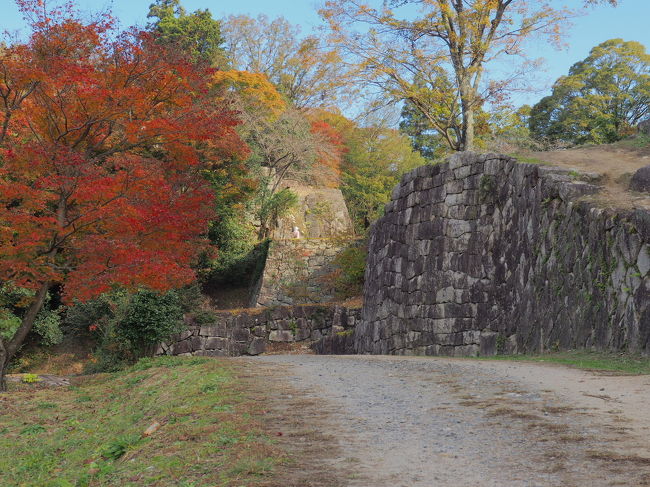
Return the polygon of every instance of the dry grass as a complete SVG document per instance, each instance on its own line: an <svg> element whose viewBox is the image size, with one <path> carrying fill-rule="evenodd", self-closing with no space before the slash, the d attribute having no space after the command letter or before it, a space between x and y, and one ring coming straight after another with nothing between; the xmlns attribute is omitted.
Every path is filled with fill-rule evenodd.
<svg viewBox="0 0 650 487"><path fill-rule="evenodd" d="M340 453L336 432L329 429L328 417L334 412L327 409L319 399L306 398L280 380L284 373L290 373L290 369L285 367L270 369L265 367L245 365L246 377L245 383L248 391L255 391L255 396L264 401L265 409L263 423L267 431L281 433L276 439L280 447L287 452L287 461L283 464L282 471L276 473L271 481L261 484L265 487L342 487L346 485L347 473L330 461ZM350 468L352 463L358 463L358 459L344 459Z"/></svg>
<svg viewBox="0 0 650 487"><path fill-rule="evenodd" d="M540 420L541 418L537 415L507 407L498 407L500 408L492 409L485 414L489 417L506 416L514 419L527 420Z"/></svg>
<svg viewBox="0 0 650 487"><path fill-rule="evenodd" d="M623 463L646 466L650 466L650 458L633 455L622 455L618 453L610 451L591 450L587 452L587 456L592 459L610 463Z"/></svg>
<svg viewBox="0 0 650 487"><path fill-rule="evenodd" d="M562 414L574 411L575 408L570 407L566 406L545 406L542 408L542 412L550 414Z"/></svg>

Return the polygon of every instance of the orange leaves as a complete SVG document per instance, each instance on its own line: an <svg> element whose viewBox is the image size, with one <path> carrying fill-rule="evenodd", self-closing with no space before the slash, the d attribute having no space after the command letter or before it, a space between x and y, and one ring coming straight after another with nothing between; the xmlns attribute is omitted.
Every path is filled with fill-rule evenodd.
<svg viewBox="0 0 650 487"><path fill-rule="evenodd" d="M186 62L176 53L166 51L146 34L134 31L118 34L110 31L113 20L107 17L89 25L77 19L71 6L51 12L33 0L20 0L21 9L32 18L33 33L29 41L0 50L0 127L6 128L0 140L0 279L33 288L51 280L64 284L65 298L87 299L118 284L129 287L145 286L162 290L183 285L194 277L190 265L206 244L203 237L213 213L213 195L201 169L220 164L221 159L247 152L234 130L238 120L208 95L212 72Z"/></svg>
<svg viewBox="0 0 650 487"><path fill-rule="evenodd" d="M228 71L218 71L212 77L212 81L215 86L219 86L236 90L239 95L249 104L253 106L260 106L271 111L273 114L278 115L286 108L286 102L264 73L254 73L243 71L230 70Z"/></svg>
<svg viewBox="0 0 650 487"><path fill-rule="evenodd" d="M318 148L318 161L321 167L314 168L314 172L320 176L321 181L325 186L332 187L338 187L340 179L342 159L344 155L348 150L345 146L341 133L333 126L321 119L314 119L311 124L311 132L321 139ZM327 117L327 112L322 113Z"/></svg>

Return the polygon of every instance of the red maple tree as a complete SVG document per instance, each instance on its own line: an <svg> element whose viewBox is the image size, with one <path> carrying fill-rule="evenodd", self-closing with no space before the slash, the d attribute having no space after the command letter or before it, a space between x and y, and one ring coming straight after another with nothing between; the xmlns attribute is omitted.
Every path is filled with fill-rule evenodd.
<svg viewBox="0 0 650 487"><path fill-rule="evenodd" d="M118 33L109 14L84 22L70 3L55 9L47 9L41 0L17 0L19 6L32 29L29 41L0 49L0 283L32 289L35 293L13 338L0 341L0 390L5 389L4 374L9 360L21 346L53 285L62 283L64 300L88 299L110 289L115 284L131 289L141 286L162 290L178 287L195 279L190 265L205 245L206 224L213 216L213 194L202 173L207 167L244 149L233 128L238 123L231 113L218 106L208 91L212 72L159 45L148 33L134 30Z"/></svg>

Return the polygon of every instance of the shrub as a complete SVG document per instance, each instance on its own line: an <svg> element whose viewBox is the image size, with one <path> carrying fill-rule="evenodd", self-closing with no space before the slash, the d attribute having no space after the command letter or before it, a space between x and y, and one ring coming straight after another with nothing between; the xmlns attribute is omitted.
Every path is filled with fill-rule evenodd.
<svg viewBox="0 0 650 487"><path fill-rule="evenodd" d="M41 381L41 380L37 374L33 374L29 373L28 374L24 374L22 378L22 382L28 384L37 383Z"/></svg>
<svg viewBox="0 0 650 487"><path fill-rule="evenodd" d="M150 290L144 289L132 294L122 291L114 291L86 303L78 303L69 309L65 322L66 330L78 333L89 333L97 339L97 345L91 361L86 368L86 372L115 372L135 362L140 358L153 355L159 343L166 341L174 334L183 330L183 313L196 305L199 293L197 285L192 287L160 293Z"/></svg>
<svg viewBox="0 0 650 487"><path fill-rule="evenodd" d="M336 294L339 299L345 299L358 296L362 294L367 254L367 247L366 242L354 242L338 254L335 258L333 262L335 269L327 278L335 290Z"/></svg>
<svg viewBox="0 0 650 487"><path fill-rule="evenodd" d="M34 294L31 290L6 284L0 286L0 338L7 340L11 339L21 324L26 305ZM60 327L61 323L61 314L64 308L60 307L53 309L52 304L52 296L48 294L44 305L34 323L33 332L40 337L40 342L46 346L58 344L63 340L63 333Z"/></svg>
<svg viewBox="0 0 650 487"><path fill-rule="evenodd" d="M119 326L115 328L118 335L130 344L132 353L138 357L153 355L158 344L182 329L183 310L179 296L174 290L161 294L148 290L142 290L132 296L123 310L123 314L119 319Z"/></svg>

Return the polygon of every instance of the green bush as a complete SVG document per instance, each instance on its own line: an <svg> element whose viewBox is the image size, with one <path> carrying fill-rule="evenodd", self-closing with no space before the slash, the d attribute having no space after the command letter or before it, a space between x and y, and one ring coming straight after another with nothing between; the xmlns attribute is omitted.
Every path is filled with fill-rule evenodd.
<svg viewBox="0 0 650 487"><path fill-rule="evenodd" d="M126 435L120 436L109 442L102 451L102 456L111 460L117 460L126 454L129 450L134 448L141 440L140 436L133 434L131 435Z"/></svg>
<svg viewBox="0 0 650 487"><path fill-rule="evenodd" d="M114 372L134 363L140 358L153 355L158 345L183 329L183 314L197 304L199 292L197 285L192 287L160 293L151 290L143 289L135 293L120 291L105 294L89 302L76 304L69 309L65 321L65 327L68 332L79 333L88 333L96 338L97 344L92 360L86 368L86 372Z"/></svg>
<svg viewBox="0 0 650 487"><path fill-rule="evenodd" d="M178 294L174 291L170 291L164 294L160 294L149 290L141 290L129 299L119 320L119 324L116 328L117 334L131 344L131 351L138 357L153 355L158 344L182 329L183 308Z"/></svg>
<svg viewBox="0 0 650 487"><path fill-rule="evenodd" d="M34 295L34 291L5 283L0 286L0 337L6 340L11 339L20 325L25 311L26 305ZM40 343L46 346L58 344L63 340L63 333L61 329L61 314L65 308L59 307L53 309L52 302L52 296L48 293L44 306L37 316L33 328L33 332L40 337Z"/></svg>
<svg viewBox="0 0 650 487"><path fill-rule="evenodd" d="M362 294L367 254L367 247L365 242L362 244L355 242L336 256L333 262L336 270L332 275L333 285L337 295L341 299L358 296Z"/></svg>
<svg viewBox="0 0 650 487"><path fill-rule="evenodd" d="M201 263L200 268L201 281L207 289L217 288L222 286L233 287L248 287L256 280L261 261L263 267L268 248L268 241L257 242L255 227L249 222L245 211L231 208L220 208L219 220L211 222L208 235L211 241L217 248L217 255L215 259Z"/></svg>

